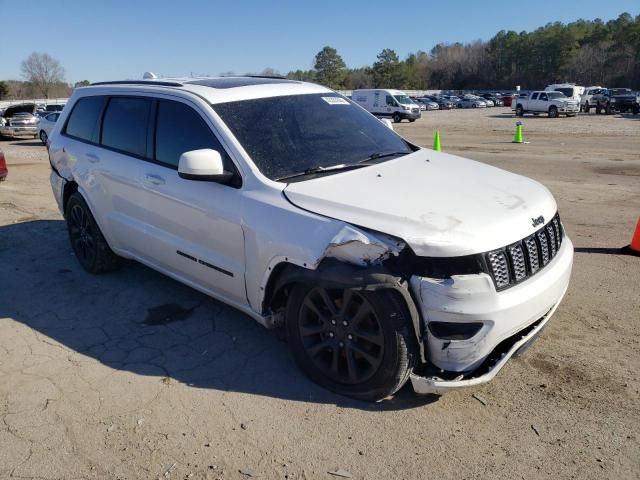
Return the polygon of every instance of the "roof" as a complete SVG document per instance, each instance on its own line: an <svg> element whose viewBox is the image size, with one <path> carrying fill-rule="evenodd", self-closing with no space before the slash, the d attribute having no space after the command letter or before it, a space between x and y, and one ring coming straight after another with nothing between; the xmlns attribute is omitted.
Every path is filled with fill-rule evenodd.
<svg viewBox="0 0 640 480"><path fill-rule="evenodd" d="M127 80L92 83L92 86L108 86L119 87L144 86L158 88L165 88L185 90L196 94L213 104L269 97L316 93L331 93L331 89L315 84L275 77L241 76L243 77L213 77L159 78L139 80Z"/></svg>

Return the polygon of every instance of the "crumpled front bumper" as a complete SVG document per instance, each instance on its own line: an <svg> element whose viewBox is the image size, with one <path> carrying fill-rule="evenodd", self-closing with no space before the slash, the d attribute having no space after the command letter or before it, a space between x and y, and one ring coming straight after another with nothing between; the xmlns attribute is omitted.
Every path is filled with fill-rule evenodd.
<svg viewBox="0 0 640 480"><path fill-rule="evenodd" d="M531 343L544 327L561 301L568 287L573 263L573 245L566 235L557 254L541 271L520 284L498 292L488 274L454 276L443 280L418 277L411 277L411 287L421 312L426 334L424 340L429 366L424 376L413 375L411 379L415 390L420 393L439 393L452 389L476 385L490 381L512 356L526 344ZM479 329L468 338L438 338L430 328L430 322L442 322L461 326L475 324Z"/></svg>
<svg viewBox="0 0 640 480"><path fill-rule="evenodd" d="M511 357L528 348L539 336L559 304L559 301L547 314L522 332L513 336L500 344L477 370L467 375L462 374L449 380L434 376L425 377L411 374L410 378L414 391L419 394L442 394L448 391L468 387L477 386L491 381L506 364Z"/></svg>

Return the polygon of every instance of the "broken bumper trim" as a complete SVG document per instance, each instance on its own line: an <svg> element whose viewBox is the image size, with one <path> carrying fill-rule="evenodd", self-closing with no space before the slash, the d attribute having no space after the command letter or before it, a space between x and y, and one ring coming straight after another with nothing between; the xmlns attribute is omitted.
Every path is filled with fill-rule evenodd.
<svg viewBox="0 0 640 480"><path fill-rule="evenodd" d="M536 339L552 316L564 295L564 291L562 296L558 301L545 315L525 329L517 333L507 340L511 345L507 350L501 353L496 352L501 347L499 345L489 357L490 359L494 353L499 355L497 359L488 367L484 364L475 371L468 374L470 378L464 378L465 374L461 374L453 380L446 380L435 376L429 377L423 377L412 373L410 377L414 391L419 394L442 394L450 390L476 386L486 383L492 380L505 365L509 359L520 351L525 349ZM478 376L474 376L475 373L485 371Z"/></svg>

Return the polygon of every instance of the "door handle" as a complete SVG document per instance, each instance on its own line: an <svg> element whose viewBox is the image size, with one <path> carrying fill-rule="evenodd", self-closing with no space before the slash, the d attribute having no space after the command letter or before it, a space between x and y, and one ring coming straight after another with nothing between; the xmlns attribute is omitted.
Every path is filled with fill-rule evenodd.
<svg viewBox="0 0 640 480"><path fill-rule="evenodd" d="M98 163L100 160L98 156L90 153L86 153L85 156L85 157L89 162L94 163Z"/></svg>
<svg viewBox="0 0 640 480"><path fill-rule="evenodd" d="M165 180L161 176L153 174L146 174L146 181L154 185L163 185L165 184Z"/></svg>

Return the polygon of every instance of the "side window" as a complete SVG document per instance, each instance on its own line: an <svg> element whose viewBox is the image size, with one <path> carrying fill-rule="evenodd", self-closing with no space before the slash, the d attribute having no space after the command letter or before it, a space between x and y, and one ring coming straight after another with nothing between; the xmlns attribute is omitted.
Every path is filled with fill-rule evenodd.
<svg viewBox="0 0 640 480"><path fill-rule="evenodd" d="M92 96L82 98L77 101L71 113L65 129L65 133L70 136L86 141L95 142L97 127L99 121L99 117L104 101L104 96Z"/></svg>
<svg viewBox="0 0 640 480"><path fill-rule="evenodd" d="M151 101L145 98L127 97L114 97L109 100L104 117L101 138L101 145L139 156L145 156L147 141L147 127Z"/></svg>
<svg viewBox="0 0 640 480"><path fill-rule="evenodd" d="M536 100L538 97L538 93L534 93L531 98L532 100Z"/></svg>
<svg viewBox="0 0 640 480"><path fill-rule="evenodd" d="M397 106L397 104L395 100L391 95L387 95L386 98L386 105L389 106L393 107Z"/></svg>
<svg viewBox="0 0 640 480"><path fill-rule="evenodd" d="M545 101L549 100L548 99L547 94L543 93L541 93L540 96L540 100Z"/></svg>
<svg viewBox="0 0 640 480"><path fill-rule="evenodd" d="M165 100L159 100L156 121L155 144L155 160L177 168L180 156L185 152L200 149L208 148L216 150L221 154L226 171L236 171L224 149L204 120L194 109L180 102Z"/></svg>

